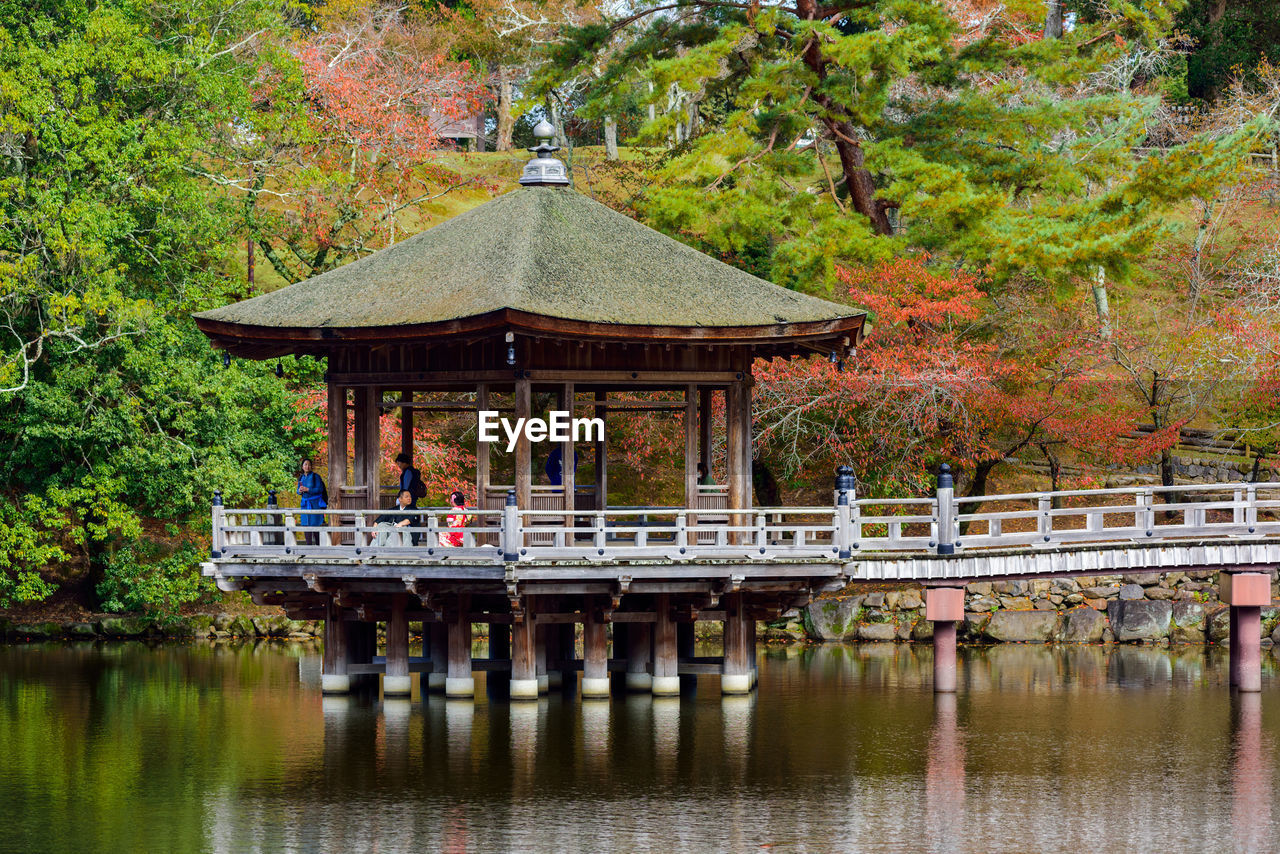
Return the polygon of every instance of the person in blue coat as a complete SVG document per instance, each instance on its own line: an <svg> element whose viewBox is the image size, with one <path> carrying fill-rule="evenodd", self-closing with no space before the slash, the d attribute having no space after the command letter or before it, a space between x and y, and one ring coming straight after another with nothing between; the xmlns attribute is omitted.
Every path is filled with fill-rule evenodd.
<svg viewBox="0 0 1280 854"><path fill-rule="evenodd" d="M301 464L301 474L298 479L297 493L300 497L300 507L305 510L327 508L327 491L323 480L314 470L311 458L304 458ZM300 525L304 527L320 527L324 525L324 514L303 514L300 518ZM304 543L314 545L319 545L319 532L304 533Z"/></svg>

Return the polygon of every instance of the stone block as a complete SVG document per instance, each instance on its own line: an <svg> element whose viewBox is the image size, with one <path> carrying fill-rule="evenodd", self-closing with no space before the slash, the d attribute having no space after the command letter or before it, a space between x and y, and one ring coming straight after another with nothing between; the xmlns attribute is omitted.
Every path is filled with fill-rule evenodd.
<svg viewBox="0 0 1280 854"><path fill-rule="evenodd" d="M967 610L977 612L986 612L994 610L999 607L1000 603L996 599L986 596L979 596L970 600L966 605Z"/></svg>
<svg viewBox="0 0 1280 854"><path fill-rule="evenodd" d="M979 596L989 596L992 592L992 586L991 582L975 582L967 584L965 588L967 593Z"/></svg>
<svg viewBox="0 0 1280 854"><path fill-rule="evenodd" d="M968 640L981 640L983 632L990 619L990 615L984 612L977 613L973 612L966 612L964 622L958 628L958 635Z"/></svg>
<svg viewBox="0 0 1280 854"><path fill-rule="evenodd" d="M1143 573L1127 573L1121 576L1122 582L1127 585L1132 584L1146 587L1155 585L1159 583L1161 578L1161 574L1157 572L1147 572Z"/></svg>
<svg viewBox="0 0 1280 854"><path fill-rule="evenodd" d="M923 603L920 590L912 588L900 592L899 608L905 610L913 610L922 607Z"/></svg>
<svg viewBox="0 0 1280 854"><path fill-rule="evenodd" d="M1058 639L1068 643L1098 643L1102 641L1103 635L1108 626L1107 618L1097 610L1087 607L1080 607L1066 612L1063 616L1062 625Z"/></svg>
<svg viewBox="0 0 1280 854"><path fill-rule="evenodd" d="M1108 600L1100 598L1085 598L1083 603L1099 611L1103 611L1107 609L1108 604Z"/></svg>
<svg viewBox="0 0 1280 854"><path fill-rule="evenodd" d="M1172 626L1170 636L1171 641L1181 643L1202 643L1205 639L1206 618L1209 608L1204 604L1199 602L1182 600L1174 603L1171 611Z"/></svg>
<svg viewBox="0 0 1280 854"><path fill-rule="evenodd" d="M821 599L808 604L808 624L815 640L840 642L857 638L857 625L864 600L864 596L854 596L841 599Z"/></svg>
<svg viewBox="0 0 1280 854"><path fill-rule="evenodd" d="M1230 620L1229 609L1225 607L1219 607L1207 616L1207 633L1210 640L1218 643L1225 642L1229 636Z"/></svg>
<svg viewBox="0 0 1280 854"><path fill-rule="evenodd" d="M933 627L933 623L927 620L919 620L912 629L912 636L915 641L928 641L932 640L934 631Z"/></svg>
<svg viewBox="0 0 1280 854"><path fill-rule="evenodd" d="M1001 596L999 601L1003 608L1009 610L1032 610L1034 606L1031 600L1024 596Z"/></svg>
<svg viewBox="0 0 1280 854"><path fill-rule="evenodd" d="M1145 592L1146 598L1153 600L1166 601L1173 600L1176 596L1176 591L1172 589L1158 586L1145 588Z"/></svg>
<svg viewBox="0 0 1280 854"><path fill-rule="evenodd" d="M1096 599L1108 599L1115 598L1118 593L1118 587L1098 586L1093 586L1084 589L1083 593L1087 598Z"/></svg>
<svg viewBox="0 0 1280 854"><path fill-rule="evenodd" d="M1179 571L1166 573L1163 577L1162 584L1166 584L1171 587L1175 586L1185 579L1187 573Z"/></svg>
<svg viewBox="0 0 1280 854"><path fill-rule="evenodd" d="M1025 596L1030 590L1029 582L1016 580L1009 581L998 581L992 583L992 590L996 593L1011 596Z"/></svg>
<svg viewBox="0 0 1280 854"><path fill-rule="evenodd" d="M1157 641L1169 637L1172 621L1172 603L1168 602L1144 600L1128 600L1114 603L1109 610L1112 629L1118 641Z"/></svg>
<svg viewBox="0 0 1280 854"><path fill-rule="evenodd" d="M97 633L93 624L88 622L72 622L63 627L65 632L68 637L80 639L90 639L96 637Z"/></svg>
<svg viewBox="0 0 1280 854"><path fill-rule="evenodd" d="M1119 589L1119 599L1126 601L1139 600L1144 598L1144 588L1137 584L1126 584Z"/></svg>
<svg viewBox="0 0 1280 854"><path fill-rule="evenodd" d="M882 608L885 604L885 594L881 592L867 594L864 600L865 606L871 608Z"/></svg>
<svg viewBox="0 0 1280 854"><path fill-rule="evenodd" d="M858 639L865 641L892 641L896 639L896 628L892 622L882 622L880 623L861 623L858 628Z"/></svg>
<svg viewBox="0 0 1280 854"><path fill-rule="evenodd" d="M98 633L114 638L122 638L137 637L145 635L151 627L150 621L143 618L131 617L113 617L104 619L98 623Z"/></svg>
<svg viewBox="0 0 1280 854"><path fill-rule="evenodd" d="M1058 619L1057 612L1025 610L1023 611L999 611L993 614L984 631L985 636L992 640L1004 642L1047 642L1053 639L1057 631Z"/></svg>

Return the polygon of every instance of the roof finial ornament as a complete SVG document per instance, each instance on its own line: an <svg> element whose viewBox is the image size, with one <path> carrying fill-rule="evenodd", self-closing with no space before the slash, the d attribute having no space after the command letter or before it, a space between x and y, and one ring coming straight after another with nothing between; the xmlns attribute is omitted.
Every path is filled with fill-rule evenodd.
<svg viewBox="0 0 1280 854"><path fill-rule="evenodd" d="M566 186L570 184L566 171L565 165L558 159L550 155L560 148L551 143L556 133L553 125L544 118L533 128L533 135L539 142L538 146L527 149L537 155L525 165L519 184L527 186Z"/></svg>

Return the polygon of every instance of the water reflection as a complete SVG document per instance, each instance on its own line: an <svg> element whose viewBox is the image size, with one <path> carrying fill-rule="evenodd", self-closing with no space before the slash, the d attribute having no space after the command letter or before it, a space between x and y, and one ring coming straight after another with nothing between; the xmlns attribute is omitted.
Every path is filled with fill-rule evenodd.
<svg viewBox="0 0 1280 854"><path fill-rule="evenodd" d="M1201 648L962 648L960 694L933 696L929 647L882 645L763 649L758 693L722 699L713 678L694 696L655 699L641 694L588 703L556 694L530 704L446 699L381 700L375 690L346 697L322 697L310 677L309 650L268 646L98 646L0 647L0 794L9 818L0 832L2 850L318 851L323 850L735 850L1042 851L1183 849L1277 851L1275 732L1280 712L1269 659L1261 695L1232 696L1219 661Z"/></svg>
<svg viewBox="0 0 1280 854"><path fill-rule="evenodd" d="M928 742L928 756L925 775L926 801L926 818L925 825L927 845L930 851L954 850L963 837L965 813L965 753L963 740L957 718L957 696L953 693L935 694L935 718Z"/></svg>

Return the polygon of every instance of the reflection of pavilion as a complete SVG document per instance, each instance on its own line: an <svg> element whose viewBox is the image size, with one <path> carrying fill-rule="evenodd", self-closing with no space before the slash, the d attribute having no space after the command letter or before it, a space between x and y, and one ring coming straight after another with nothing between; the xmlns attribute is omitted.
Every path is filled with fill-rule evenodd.
<svg viewBox="0 0 1280 854"><path fill-rule="evenodd" d="M584 694L605 691L610 667L651 673L654 693L679 692L679 673L721 672L727 692L751 689L755 619L774 616L840 575L840 548L832 509L752 512L751 393L754 360L822 354L841 359L862 337L863 316L851 309L783 289L706 256L568 189L563 168L545 141L521 178L523 187L370 257L281 290L196 316L199 327L230 355L261 360L294 353L328 359L329 493L336 499L314 544L304 541L294 511L215 509L214 562L207 569L226 588L250 589L260 601L280 603L295 617L326 618L326 686L344 690L353 674L377 671L369 634L376 620L389 625L386 689L406 690L410 668L405 641L408 619L432 622L429 669L440 672L448 658L447 692L471 692L470 624L511 624L511 696L537 696L540 679L572 664L571 624L585 624ZM561 485L536 484L533 442L523 437L508 460L477 444L478 508L459 548L438 546L444 511L423 513L420 543L380 542L366 513L384 503L379 415L399 411L403 446L411 451L415 417L425 413L498 410L508 417L533 418L548 397L554 409L601 418L638 411L668 412L683 422L683 492L668 507L621 510L610 506L606 442L592 442L593 483L580 490L573 465L564 465ZM698 619L725 621L725 657L713 663L678 654L677 626ZM711 467L713 430L724 430L727 464L717 483L699 484L698 463ZM603 626L610 621L635 628L610 663ZM576 459L573 435L559 443L562 461Z"/></svg>

